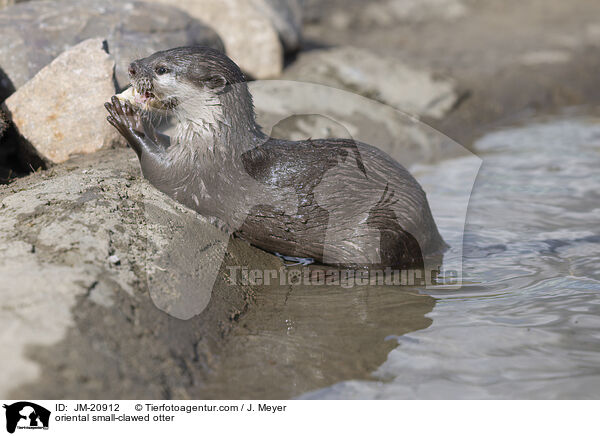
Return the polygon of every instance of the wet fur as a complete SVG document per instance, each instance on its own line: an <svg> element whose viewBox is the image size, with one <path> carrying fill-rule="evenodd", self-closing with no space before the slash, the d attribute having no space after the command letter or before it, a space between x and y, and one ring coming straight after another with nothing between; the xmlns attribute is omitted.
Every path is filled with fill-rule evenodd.
<svg viewBox="0 0 600 436"><path fill-rule="evenodd" d="M440 253L446 246L438 231L430 211L425 194L418 183L403 167L377 148L351 140L335 139L292 141L269 138L256 123L252 99L240 69L223 54L211 49L195 47L169 50L132 63L132 84L141 92L150 91L173 112L178 121L177 133L168 146L160 142L153 129L142 121L139 111L114 99L107 107L111 115L108 119L128 140L139 156L143 174L157 188L204 215L219 218L236 235L265 250L290 256L314 258L318 262L346 267L369 266L423 267L425 257ZM168 69L168 73L157 74L162 68Z"/></svg>

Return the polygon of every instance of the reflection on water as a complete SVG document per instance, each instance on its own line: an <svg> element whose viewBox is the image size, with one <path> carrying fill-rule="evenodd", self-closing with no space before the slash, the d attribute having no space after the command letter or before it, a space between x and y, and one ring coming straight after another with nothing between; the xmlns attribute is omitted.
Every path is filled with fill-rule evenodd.
<svg viewBox="0 0 600 436"><path fill-rule="evenodd" d="M256 296L260 311L251 311L240 320L241 326L228 338L219 362L202 391L202 398L285 399L348 379L365 379L382 364L396 345L396 336L431 326L431 319L425 316L433 309L435 301L432 297L418 294L414 289L380 286L357 286L347 289L337 286L269 286Z"/></svg>
<svg viewBox="0 0 600 436"><path fill-rule="evenodd" d="M429 328L400 336L398 345L374 374L378 381L347 381L306 394L302 398L600 398L600 176L600 120L578 118L535 122L525 126L491 133L477 142L475 150L484 161L473 191L466 226L463 273L466 285L459 291L427 291L438 300L429 316L434 320ZM417 168L416 174L427 192L444 238L452 243L461 227L445 217L458 193L446 188L448 179L460 178L469 158L450 160L438 166Z"/></svg>

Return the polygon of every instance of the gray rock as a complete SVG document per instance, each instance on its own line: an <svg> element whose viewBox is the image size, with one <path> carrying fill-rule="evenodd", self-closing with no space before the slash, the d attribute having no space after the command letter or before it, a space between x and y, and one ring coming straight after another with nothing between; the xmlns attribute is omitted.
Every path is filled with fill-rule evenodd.
<svg viewBox="0 0 600 436"><path fill-rule="evenodd" d="M262 11L267 8L265 0L152 0L152 1L176 6L184 10L192 16L210 24L216 30L223 41L227 53L245 72L258 79L278 77L281 73L283 66L283 47L271 18L275 13L268 15ZM262 10L258 9L257 4L264 4Z"/></svg>
<svg viewBox="0 0 600 436"><path fill-rule="evenodd" d="M110 55L103 49L103 40L99 38L85 41L61 54L5 101L5 106L13 122L23 139L23 145L27 152L34 152L43 162L61 163L74 154L95 152L100 148L123 142L116 130L105 121L106 115L103 105L115 92L113 76L114 62Z"/></svg>
<svg viewBox="0 0 600 436"><path fill-rule="evenodd" d="M222 43L214 31L180 10L163 5L133 1L108 0L100 2L93 0L61 0L57 1L33 1L15 5L0 11L0 40L5 41L0 46L0 69L6 74L8 81L0 82L0 101L7 97L14 88L20 87L63 51L86 39L98 37L107 39L109 48L116 61L116 78L120 87L127 85L127 66L131 60L146 56L158 50L185 45L204 45L222 49Z"/></svg>
<svg viewBox="0 0 600 436"><path fill-rule="evenodd" d="M0 0L0 9L2 9L13 5L17 3L21 3L29 0Z"/></svg>
<svg viewBox="0 0 600 436"><path fill-rule="evenodd" d="M435 20L451 21L462 17L467 14L468 9L464 3L460 0L390 0L385 3L378 3L370 4L365 8L362 20L379 25L391 25L401 23L418 23Z"/></svg>
<svg viewBox="0 0 600 436"><path fill-rule="evenodd" d="M253 96L259 122L267 132L271 132L272 136L294 140L312 138L342 137L355 139L378 147L409 169L416 164L437 162L449 158L465 155L468 151L444 135L418 120L386 105L350 92L322 85L300 82L271 80L251 82L249 86Z"/></svg>
<svg viewBox="0 0 600 436"><path fill-rule="evenodd" d="M302 0L255 0L255 3L261 12L268 16L278 33L285 52L292 52L297 50L301 47L302 39L303 7Z"/></svg>
<svg viewBox="0 0 600 436"><path fill-rule="evenodd" d="M192 398L198 396L206 375L218 362L214 354L232 327L232 314L243 314L252 307L252 290L247 286L228 283L226 265L247 265L250 260L274 269L280 267L280 261L240 241L230 240L225 259L219 259L222 270L216 279L206 308L185 322L158 308L155 300L160 290L159 303L177 305L186 284L194 283L198 292L203 292L196 270L206 264L206 257L191 265L197 259L184 250L200 250L209 243L217 230L204 219L151 187L140 177L137 159L131 150L120 148L77 157L66 163L15 181L11 185L0 186L0 278L0 345L3 350L3 370L0 374L0 396L4 398ZM107 260L111 255L118 256L121 264L110 264ZM179 245L183 237L189 246Z"/></svg>
<svg viewBox="0 0 600 436"><path fill-rule="evenodd" d="M301 54L297 60L285 72L282 78L322 84L348 90L390 105L407 113L442 118L457 100L454 81L448 78L438 78L430 71L418 70L393 57L377 55L367 50L350 47L342 47L329 49L309 51Z"/></svg>

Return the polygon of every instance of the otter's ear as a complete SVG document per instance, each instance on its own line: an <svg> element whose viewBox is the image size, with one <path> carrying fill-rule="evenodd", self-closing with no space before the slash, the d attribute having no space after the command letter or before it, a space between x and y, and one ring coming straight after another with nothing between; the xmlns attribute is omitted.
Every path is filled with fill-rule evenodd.
<svg viewBox="0 0 600 436"><path fill-rule="evenodd" d="M206 87L217 92L221 92L226 89L227 84L227 80L223 75L219 74L212 74L206 77L203 81Z"/></svg>

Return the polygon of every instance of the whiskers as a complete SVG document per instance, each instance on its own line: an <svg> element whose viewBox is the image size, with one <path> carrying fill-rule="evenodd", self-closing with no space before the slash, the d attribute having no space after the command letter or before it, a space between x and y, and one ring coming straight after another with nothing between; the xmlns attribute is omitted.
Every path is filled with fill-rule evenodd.
<svg viewBox="0 0 600 436"><path fill-rule="evenodd" d="M142 112L141 113L144 120L153 126L159 126L168 121L170 117L168 111L164 110L158 110L149 106L150 105L146 104L141 108Z"/></svg>

